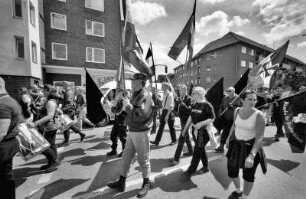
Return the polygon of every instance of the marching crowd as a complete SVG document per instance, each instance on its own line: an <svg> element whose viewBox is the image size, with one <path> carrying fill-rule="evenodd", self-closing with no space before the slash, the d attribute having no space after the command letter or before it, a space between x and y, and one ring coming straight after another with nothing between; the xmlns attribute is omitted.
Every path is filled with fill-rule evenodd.
<svg viewBox="0 0 306 199"><path fill-rule="evenodd" d="M111 150L106 155L110 156L117 155L122 158L120 175L118 180L111 182L106 186L119 191L124 191L126 178L133 158L137 152L138 161L142 170L143 183L137 197L141 198L146 196L151 187L150 178L151 167L150 162L150 147L158 146L162 138L163 132L166 124L170 127L171 145L178 144L170 164L175 165L179 164L183 147L186 141L188 152L182 155L192 157L190 165L184 173L184 177L189 180L196 171L201 160L202 164L201 173L210 172L205 147L210 142L216 144L216 135L221 134L220 144L215 149L215 153L222 153L228 148L226 155L228 159L227 165L228 175L232 180L236 188L228 198L232 199L239 198L248 198L253 186L257 166L261 165L262 171L266 174L266 164L265 155L262 145L265 127L274 122L277 128L275 136L275 141L284 136L282 114L280 114L283 106L277 102L282 92L282 87L277 88L273 93L263 92L259 94L252 90L245 90L238 97L233 87L227 88L221 103L219 112L215 113L214 108L205 98L206 92L203 87L194 87L189 96L186 84L179 85L179 93L175 91L170 83L162 83L163 94L162 100L155 88L146 89L147 76L141 73L136 73L132 78L132 87L133 93L129 94L121 90L118 98L112 109L116 114L110 137L112 143ZM45 165L41 166L40 169L49 172L54 171L59 164L55 140L59 127L58 123L61 116L65 115L73 121L69 127L63 130L64 142L59 146L69 146L69 136L72 131L80 135L81 143L87 135L82 131L84 122L91 128L96 127L86 116L86 104L85 89L77 88L75 92L70 88L60 90L51 85L45 84L41 91L36 85L29 89L21 87L19 102L9 96L5 89L5 81L0 77L0 185L1 189L0 198L15 198L15 190L12 161L14 156L20 149L16 137L18 133L18 125L25 121L30 128L37 128L51 145L42 153L49 162ZM176 116L180 118L181 130L177 143L174 121ZM118 137L122 144L122 152L117 154ZM242 169L243 187L238 173ZM155 141L150 140L150 134L156 134ZM158 127L156 119L161 112L159 125ZM214 121L218 119L220 125L214 126ZM118 110L118 103L122 103Z"/></svg>

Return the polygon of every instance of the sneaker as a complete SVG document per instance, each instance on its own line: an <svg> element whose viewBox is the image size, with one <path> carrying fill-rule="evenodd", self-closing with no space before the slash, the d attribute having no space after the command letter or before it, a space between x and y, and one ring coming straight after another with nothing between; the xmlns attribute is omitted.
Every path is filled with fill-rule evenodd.
<svg viewBox="0 0 306 199"><path fill-rule="evenodd" d="M279 140L279 137L278 136L274 136L272 139L276 142L280 141Z"/></svg>
<svg viewBox="0 0 306 199"><path fill-rule="evenodd" d="M230 196L229 195L228 199L242 199L242 193L243 192L239 193L235 191L233 192L232 192Z"/></svg>
<svg viewBox="0 0 306 199"><path fill-rule="evenodd" d="M187 153L183 153L183 157L184 156L188 157L193 155L193 152L185 152Z"/></svg>
<svg viewBox="0 0 306 199"><path fill-rule="evenodd" d="M108 156L117 155L117 151L111 150L113 151L108 152L106 155Z"/></svg>
<svg viewBox="0 0 306 199"><path fill-rule="evenodd" d="M149 142L155 146L158 146L160 144L154 141L151 141Z"/></svg>
<svg viewBox="0 0 306 199"><path fill-rule="evenodd" d="M216 147L218 148L214 149L214 152L219 153L223 153L224 151L224 149L220 147Z"/></svg>
<svg viewBox="0 0 306 199"><path fill-rule="evenodd" d="M176 141L171 141L173 142L169 143L170 147L172 145L174 145L178 142Z"/></svg>
<svg viewBox="0 0 306 199"><path fill-rule="evenodd" d="M173 166L180 164L178 163L180 162L176 160L172 160L171 163Z"/></svg>
<svg viewBox="0 0 306 199"><path fill-rule="evenodd" d="M57 145L57 147L64 147L69 146L69 141L67 142L64 141L63 143Z"/></svg>
<svg viewBox="0 0 306 199"><path fill-rule="evenodd" d="M120 153L119 153L117 157L122 157L123 152L122 152Z"/></svg>
<svg viewBox="0 0 306 199"><path fill-rule="evenodd" d="M206 173L210 171L208 167L202 167L200 170L200 171L202 174Z"/></svg>
<svg viewBox="0 0 306 199"><path fill-rule="evenodd" d="M143 183L141 190L138 192L137 197L137 198L141 198L145 197L151 188L151 182L146 182L148 183Z"/></svg>
<svg viewBox="0 0 306 199"><path fill-rule="evenodd" d="M49 167L50 163L49 163L45 165L43 165L38 169L40 170L44 170Z"/></svg>

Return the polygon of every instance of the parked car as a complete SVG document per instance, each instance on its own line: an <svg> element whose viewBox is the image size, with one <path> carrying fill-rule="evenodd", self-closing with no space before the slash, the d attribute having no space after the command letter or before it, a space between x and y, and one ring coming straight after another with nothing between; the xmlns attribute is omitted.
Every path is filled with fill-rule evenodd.
<svg viewBox="0 0 306 199"><path fill-rule="evenodd" d="M114 121L115 117L115 115L111 110L112 105L115 103L116 91L117 82L115 81L111 81L109 82L108 82L101 87L99 88L103 96L101 100L101 104L103 108L107 115L107 118L106 118L97 125L99 126L103 126L107 125L110 121ZM132 88L131 84L131 80L125 80L126 90L129 92L131 92ZM163 92L161 89L161 83L157 83L157 87L158 93L160 96L161 97L163 96ZM146 87L148 88L150 84L148 81ZM153 83L153 86L155 86L155 83Z"/></svg>

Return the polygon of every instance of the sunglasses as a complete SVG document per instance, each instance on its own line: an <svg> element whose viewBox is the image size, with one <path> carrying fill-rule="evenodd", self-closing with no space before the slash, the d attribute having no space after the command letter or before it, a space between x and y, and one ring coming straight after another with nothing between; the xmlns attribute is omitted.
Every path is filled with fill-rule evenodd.
<svg viewBox="0 0 306 199"><path fill-rule="evenodd" d="M233 92L231 90L227 90L226 92Z"/></svg>

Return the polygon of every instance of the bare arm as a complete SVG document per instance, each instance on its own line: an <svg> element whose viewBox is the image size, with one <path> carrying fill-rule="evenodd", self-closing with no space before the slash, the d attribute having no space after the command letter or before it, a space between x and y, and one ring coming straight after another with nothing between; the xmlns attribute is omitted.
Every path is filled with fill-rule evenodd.
<svg viewBox="0 0 306 199"><path fill-rule="evenodd" d="M1 125L0 132L0 142L2 141L7 134L11 121L11 119L0 119L0 127Z"/></svg>
<svg viewBox="0 0 306 199"><path fill-rule="evenodd" d="M40 125L50 120L54 117L55 112L57 108L57 106L55 102L54 101L51 101L47 102L46 108L47 110L47 115L34 123L36 123L36 125Z"/></svg>
<svg viewBox="0 0 306 199"><path fill-rule="evenodd" d="M257 114L255 127L256 129L256 134L255 141L253 147L251 151L251 154L256 154L261 146L264 137L265 125L265 120L263 115L261 112Z"/></svg>
<svg viewBox="0 0 306 199"><path fill-rule="evenodd" d="M184 127L183 126L182 136L185 136L186 131L187 131L191 124L191 116L189 116L187 121Z"/></svg>

